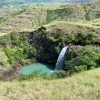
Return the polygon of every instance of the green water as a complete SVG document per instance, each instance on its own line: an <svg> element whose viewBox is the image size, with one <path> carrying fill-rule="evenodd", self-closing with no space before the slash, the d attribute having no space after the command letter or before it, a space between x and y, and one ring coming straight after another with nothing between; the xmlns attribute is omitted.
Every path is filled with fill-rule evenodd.
<svg viewBox="0 0 100 100"><path fill-rule="evenodd" d="M28 66L23 67L19 72L20 74L25 75L29 75L33 73L33 72L40 71L44 73L45 72L50 75L51 74L52 74L54 69L53 68L52 66L46 64L36 63L37 64L33 64Z"/></svg>

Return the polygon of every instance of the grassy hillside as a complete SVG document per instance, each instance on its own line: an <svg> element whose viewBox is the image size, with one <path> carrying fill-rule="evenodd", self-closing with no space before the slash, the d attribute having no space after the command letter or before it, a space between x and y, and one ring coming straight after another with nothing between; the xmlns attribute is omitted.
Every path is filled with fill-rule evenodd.
<svg viewBox="0 0 100 100"><path fill-rule="evenodd" d="M96 69L89 71L80 73L68 78L56 80L38 80L26 81L20 82L16 81L10 82L0 82L0 100L8 100L6 99L15 100L32 100L30 99L39 100L68 100L99 100L100 98L100 69Z"/></svg>
<svg viewBox="0 0 100 100"><path fill-rule="evenodd" d="M99 3L96 2L96 3L77 4L51 4L51 6L48 5L50 4L33 4L29 6L24 6L24 9L23 9L16 11L5 13L1 14L0 21L0 33L9 33L13 31L32 31L43 25L46 25L54 21L63 21L68 23L72 22L76 22L77 25L77 22L84 26L97 27L99 28L100 26L99 22L100 14L100 8Z"/></svg>
<svg viewBox="0 0 100 100"><path fill-rule="evenodd" d="M0 50L0 79L1 77L3 72L11 70L10 64L8 63L8 59L3 50L1 48Z"/></svg>
<svg viewBox="0 0 100 100"><path fill-rule="evenodd" d="M2 24L0 26L0 33L8 33L12 31L27 31L31 30L31 31L35 29L35 28L40 26L46 23L46 18L47 12L46 14L47 9L54 8L56 7L54 6L59 7L59 5L53 5L50 7L47 6L49 5L43 5L45 6L39 5L31 5L33 6L29 6L26 10L22 11L24 10L19 10L19 12L18 14L16 10L15 12L17 13L14 14L15 16L11 18L8 16L8 17L4 23L2 21Z"/></svg>

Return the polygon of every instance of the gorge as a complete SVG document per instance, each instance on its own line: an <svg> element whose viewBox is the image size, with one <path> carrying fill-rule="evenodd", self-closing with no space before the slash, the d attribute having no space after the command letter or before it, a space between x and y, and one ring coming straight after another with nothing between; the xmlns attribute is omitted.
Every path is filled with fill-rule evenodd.
<svg viewBox="0 0 100 100"><path fill-rule="evenodd" d="M62 49L58 57L58 59L56 63L56 67L55 65L54 67L46 64L39 63L35 63L35 64L23 67L19 72L21 74L25 75L29 75L35 72L39 72L43 73L44 72L48 74L48 75L53 74L53 73L64 69L64 63L65 57L68 51L67 52L68 46L67 46L63 48Z"/></svg>
<svg viewBox="0 0 100 100"><path fill-rule="evenodd" d="M54 71L55 67L55 63L60 69L60 66L62 70L63 65L59 66L59 61L58 57L60 52L65 44L66 45L72 44L73 46L68 51L66 56L65 54L65 61L64 58L63 60L64 56L63 54L62 62L64 60L64 68L66 72L70 70L71 71L79 72L83 70L86 70L98 67L100 64L100 53L99 49L100 43L100 17L99 0L98 2L78 4L51 4L51 6L48 6L48 4L39 4L41 5L34 4L26 6L25 6L19 10L9 11L6 15L5 13L1 13L0 22L1 20L0 29L0 55L3 59L0 59L0 77L6 73L13 69L19 69L23 67L24 66L28 67L30 64L29 68L33 63L33 65L39 62L43 64L48 64L52 66ZM58 64L56 64L57 60L58 58ZM44 68L47 66L49 65L45 65Z"/></svg>

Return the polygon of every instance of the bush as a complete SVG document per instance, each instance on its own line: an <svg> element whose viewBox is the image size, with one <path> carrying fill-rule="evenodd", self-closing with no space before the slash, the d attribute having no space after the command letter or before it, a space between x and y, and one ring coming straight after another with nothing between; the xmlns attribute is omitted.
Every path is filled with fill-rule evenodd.
<svg viewBox="0 0 100 100"><path fill-rule="evenodd" d="M100 18L100 11L97 11L96 16L96 18Z"/></svg>
<svg viewBox="0 0 100 100"><path fill-rule="evenodd" d="M12 64L23 64L24 61L25 63L25 59L27 62L27 59L31 59L35 57L36 53L36 51L34 47L27 46L26 48L18 48L20 47L14 48L5 48L4 50L9 60L9 63Z"/></svg>
<svg viewBox="0 0 100 100"><path fill-rule="evenodd" d="M12 46L18 46L20 44L19 35L18 33L14 32L10 34L12 35L11 36Z"/></svg>
<svg viewBox="0 0 100 100"><path fill-rule="evenodd" d="M69 34L65 36L65 43L68 44L73 43L73 45L76 39L76 35L72 34Z"/></svg>
<svg viewBox="0 0 100 100"><path fill-rule="evenodd" d="M93 43L93 39L94 35L93 33L78 33L77 37L76 38L75 42L80 45L88 45Z"/></svg>
<svg viewBox="0 0 100 100"><path fill-rule="evenodd" d="M14 32L12 33L11 34L11 39L13 48L14 46L17 47L22 47L23 45L30 44L28 43L32 40L30 38L29 40L29 35L26 33L19 33L21 34Z"/></svg>
<svg viewBox="0 0 100 100"><path fill-rule="evenodd" d="M0 38L0 45L3 45L5 48L9 43L10 45L10 39L8 35L6 35L1 37Z"/></svg>
<svg viewBox="0 0 100 100"><path fill-rule="evenodd" d="M76 56L71 56L71 58L65 61L65 69L71 69L75 72L79 72L80 71L92 69L94 67L95 68L100 65L100 61L99 63L100 57L100 49L95 47L94 48L90 47L83 47L85 48L81 48L77 53Z"/></svg>
<svg viewBox="0 0 100 100"><path fill-rule="evenodd" d="M75 72L79 72L87 70L87 66L85 65L82 65L78 66L74 66L74 70Z"/></svg>
<svg viewBox="0 0 100 100"><path fill-rule="evenodd" d="M51 77L54 78L64 78L69 75L68 74L66 71L63 70L58 71L54 72L54 75L53 73Z"/></svg>
<svg viewBox="0 0 100 100"><path fill-rule="evenodd" d="M5 48L4 50L9 60L9 63L12 64L17 64L22 62L20 61L24 61L22 60L26 59L26 55L23 54L23 49L19 48Z"/></svg>
<svg viewBox="0 0 100 100"><path fill-rule="evenodd" d="M29 34L25 33L19 33L21 34L14 32L12 34L11 32L11 37L12 49L11 47L7 48L4 49L5 53L6 53L9 60L9 63L12 64L22 64L28 61L27 60L27 59L31 59L35 57L36 55L36 49L30 44L31 38L30 40ZM6 44L7 41L6 38L4 38L3 43L4 44Z"/></svg>

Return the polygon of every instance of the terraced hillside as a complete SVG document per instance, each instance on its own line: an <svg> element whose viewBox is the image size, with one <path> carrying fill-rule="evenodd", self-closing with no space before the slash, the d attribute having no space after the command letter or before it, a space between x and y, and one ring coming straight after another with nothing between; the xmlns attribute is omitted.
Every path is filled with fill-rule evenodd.
<svg viewBox="0 0 100 100"><path fill-rule="evenodd" d="M20 9L22 10L12 12L8 12L9 14L7 16L3 15L1 17L0 33L9 33L13 31L32 31L43 25L46 25L54 21L63 21L69 23L74 22L78 23L77 22L84 26L84 25L96 27L96 25L99 29L100 25L99 23L100 17L100 8L99 3L90 3L86 4L55 4L51 4L51 6L48 5L50 4L34 4L30 6L24 7L24 10Z"/></svg>
<svg viewBox="0 0 100 100"><path fill-rule="evenodd" d="M0 31L1 33L5 33L13 31L25 31L32 30L36 27L40 26L46 23L47 9L51 9L54 8L52 9L56 8L54 6L56 5L51 6L53 7L48 8L47 5L41 6L43 5L31 5L33 6L29 6L25 11L18 11L22 13L18 14L16 13L15 17L13 18L9 18L9 15L8 17L9 19L5 21L5 22L1 24ZM59 5L56 6L59 7Z"/></svg>

